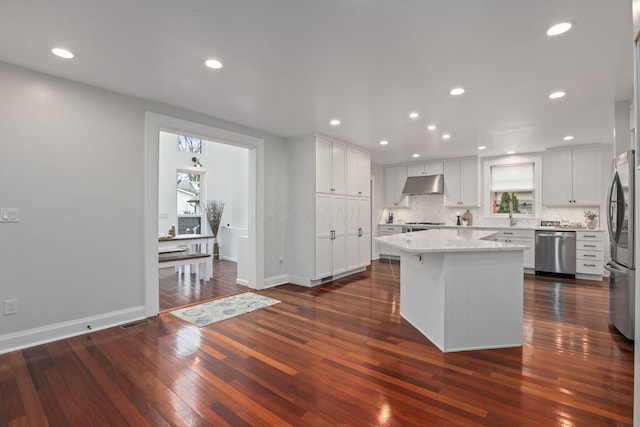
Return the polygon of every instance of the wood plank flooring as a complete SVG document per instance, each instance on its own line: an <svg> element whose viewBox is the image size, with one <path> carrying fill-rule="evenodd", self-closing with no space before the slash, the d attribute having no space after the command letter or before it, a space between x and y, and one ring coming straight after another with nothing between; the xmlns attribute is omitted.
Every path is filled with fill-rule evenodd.
<svg viewBox="0 0 640 427"><path fill-rule="evenodd" d="M631 426L633 397L633 344L609 327L607 282L573 281L535 276L525 276L524 346L519 348L443 354L399 316L399 286L392 278L389 261L374 262L368 271L313 289L285 285L259 292L282 301L278 304L199 329L167 313L151 319L148 324L127 329L113 328L0 356L0 426L173 425L218 426L270 425L321 426ZM391 262L397 276L400 264Z"/></svg>
<svg viewBox="0 0 640 427"><path fill-rule="evenodd" d="M174 267L163 268L159 269L159 294L160 310L163 311L180 307L215 298L227 296L251 290L244 286L236 284L237 272L237 263L224 260L213 260L213 278L208 281L197 279L195 274L189 274L188 268L186 273L176 273Z"/></svg>

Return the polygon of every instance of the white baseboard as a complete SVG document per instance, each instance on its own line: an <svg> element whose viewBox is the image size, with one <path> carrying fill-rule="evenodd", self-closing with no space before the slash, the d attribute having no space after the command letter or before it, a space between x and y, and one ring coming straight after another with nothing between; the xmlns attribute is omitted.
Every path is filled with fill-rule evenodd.
<svg viewBox="0 0 640 427"><path fill-rule="evenodd" d="M244 279L237 278L236 280L236 284L242 285L247 287L254 288L252 287L251 287L249 281Z"/></svg>
<svg viewBox="0 0 640 427"><path fill-rule="evenodd" d="M144 305L130 308L55 324L45 326L8 334L0 336L0 354L6 353L59 340L113 327L146 318Z"/></svg>
<svg viewBox="0 0 640 427"><path fill-rule="evenodd" d="M380 258L380 253L375 253L374 255L373 253L372 260L379 260Z"/></svg>
<svg viewBox="0 0 640 427"><path fill-rule="evenodd" d="M220 255L220 259L223 260L234 262L237 262L237 258L226 256L224 256Z"/></svg>
<svg viewBox="0 0 640 427"><path fill-rule="evenodd" d="M283 275L274 276L267 278L265 278L264 283L264 285L263 289L269 288L284 284L289 283L289 276L285 274Z"/></svg>

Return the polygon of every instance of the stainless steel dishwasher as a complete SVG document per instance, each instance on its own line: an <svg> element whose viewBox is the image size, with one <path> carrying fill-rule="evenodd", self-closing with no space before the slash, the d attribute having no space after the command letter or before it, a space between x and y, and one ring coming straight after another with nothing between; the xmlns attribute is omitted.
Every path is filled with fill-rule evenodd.
<svg viewBox="0 0 640 427"><path fill-rule="evenodd" d="M573 231L536 231L535 252L535 273L552 273L570 275L575 277L576 271L576 233Z"/></svg>

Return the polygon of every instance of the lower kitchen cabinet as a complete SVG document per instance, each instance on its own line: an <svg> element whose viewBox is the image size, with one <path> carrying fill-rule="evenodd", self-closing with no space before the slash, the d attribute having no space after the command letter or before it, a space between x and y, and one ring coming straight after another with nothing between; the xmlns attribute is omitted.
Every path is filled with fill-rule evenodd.
<svg viewBox="0 0 640 427"><path fill-rule="evenodd" d="M346 257L347 271L361 267L365 267L369 265L371 261L371 203L369 198L357 197L349 197L347 200L347 246Z"/></svg>
<svg viewBox="0 0 640 427"><path fill-rule="evenodd" d="M389 224L387 225L378 225L378 236L385 236L399 234L403 233L403 225L398 225ZM391 247L377 243L379 250L379 254L381 258L386 258L399 259L400 255L400 251L397 249Z"/></svg>
<svg viewBox="0 0 640 427"><path fill-rule="evenodd" d="M346 217L346 197L339 195L322 194L318 193L316 196L316 205L315 209L316 217L315 272L314 279L318 280L326 277L339 274L347 271L347 262L346 258L347 248Z"/></svg>
<svg viewBox="0 0 640 427"><path fill-rule="evenodd" d="M576 231L576 272L579 278L594 280L602 280L602 276L604 267L604 244L602 231Z"/></svg>
<svg viewBox="0 0 640 427"><path fill-rule="evenodd" d="M533 269L535 268L535 230L510 230L499 229L493 238L496 241L528 246L528 250L523 251L523 260L524 268Z"/></svg>

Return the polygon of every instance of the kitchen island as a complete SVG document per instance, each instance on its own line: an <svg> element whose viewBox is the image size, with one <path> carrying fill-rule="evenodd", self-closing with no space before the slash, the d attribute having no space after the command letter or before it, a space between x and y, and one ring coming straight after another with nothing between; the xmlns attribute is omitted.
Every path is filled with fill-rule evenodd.
<svg viewBox="0 0 640 427"><path fill-rule="evenodd" d="M380 243L398 249L401 255L400 260L401 279L400 284L400 314L443 352L512 347L522 346L523 304L523 251L529 249L525 246L492 241L493 232L473 230L428 230L375 238Z"/></svg>

